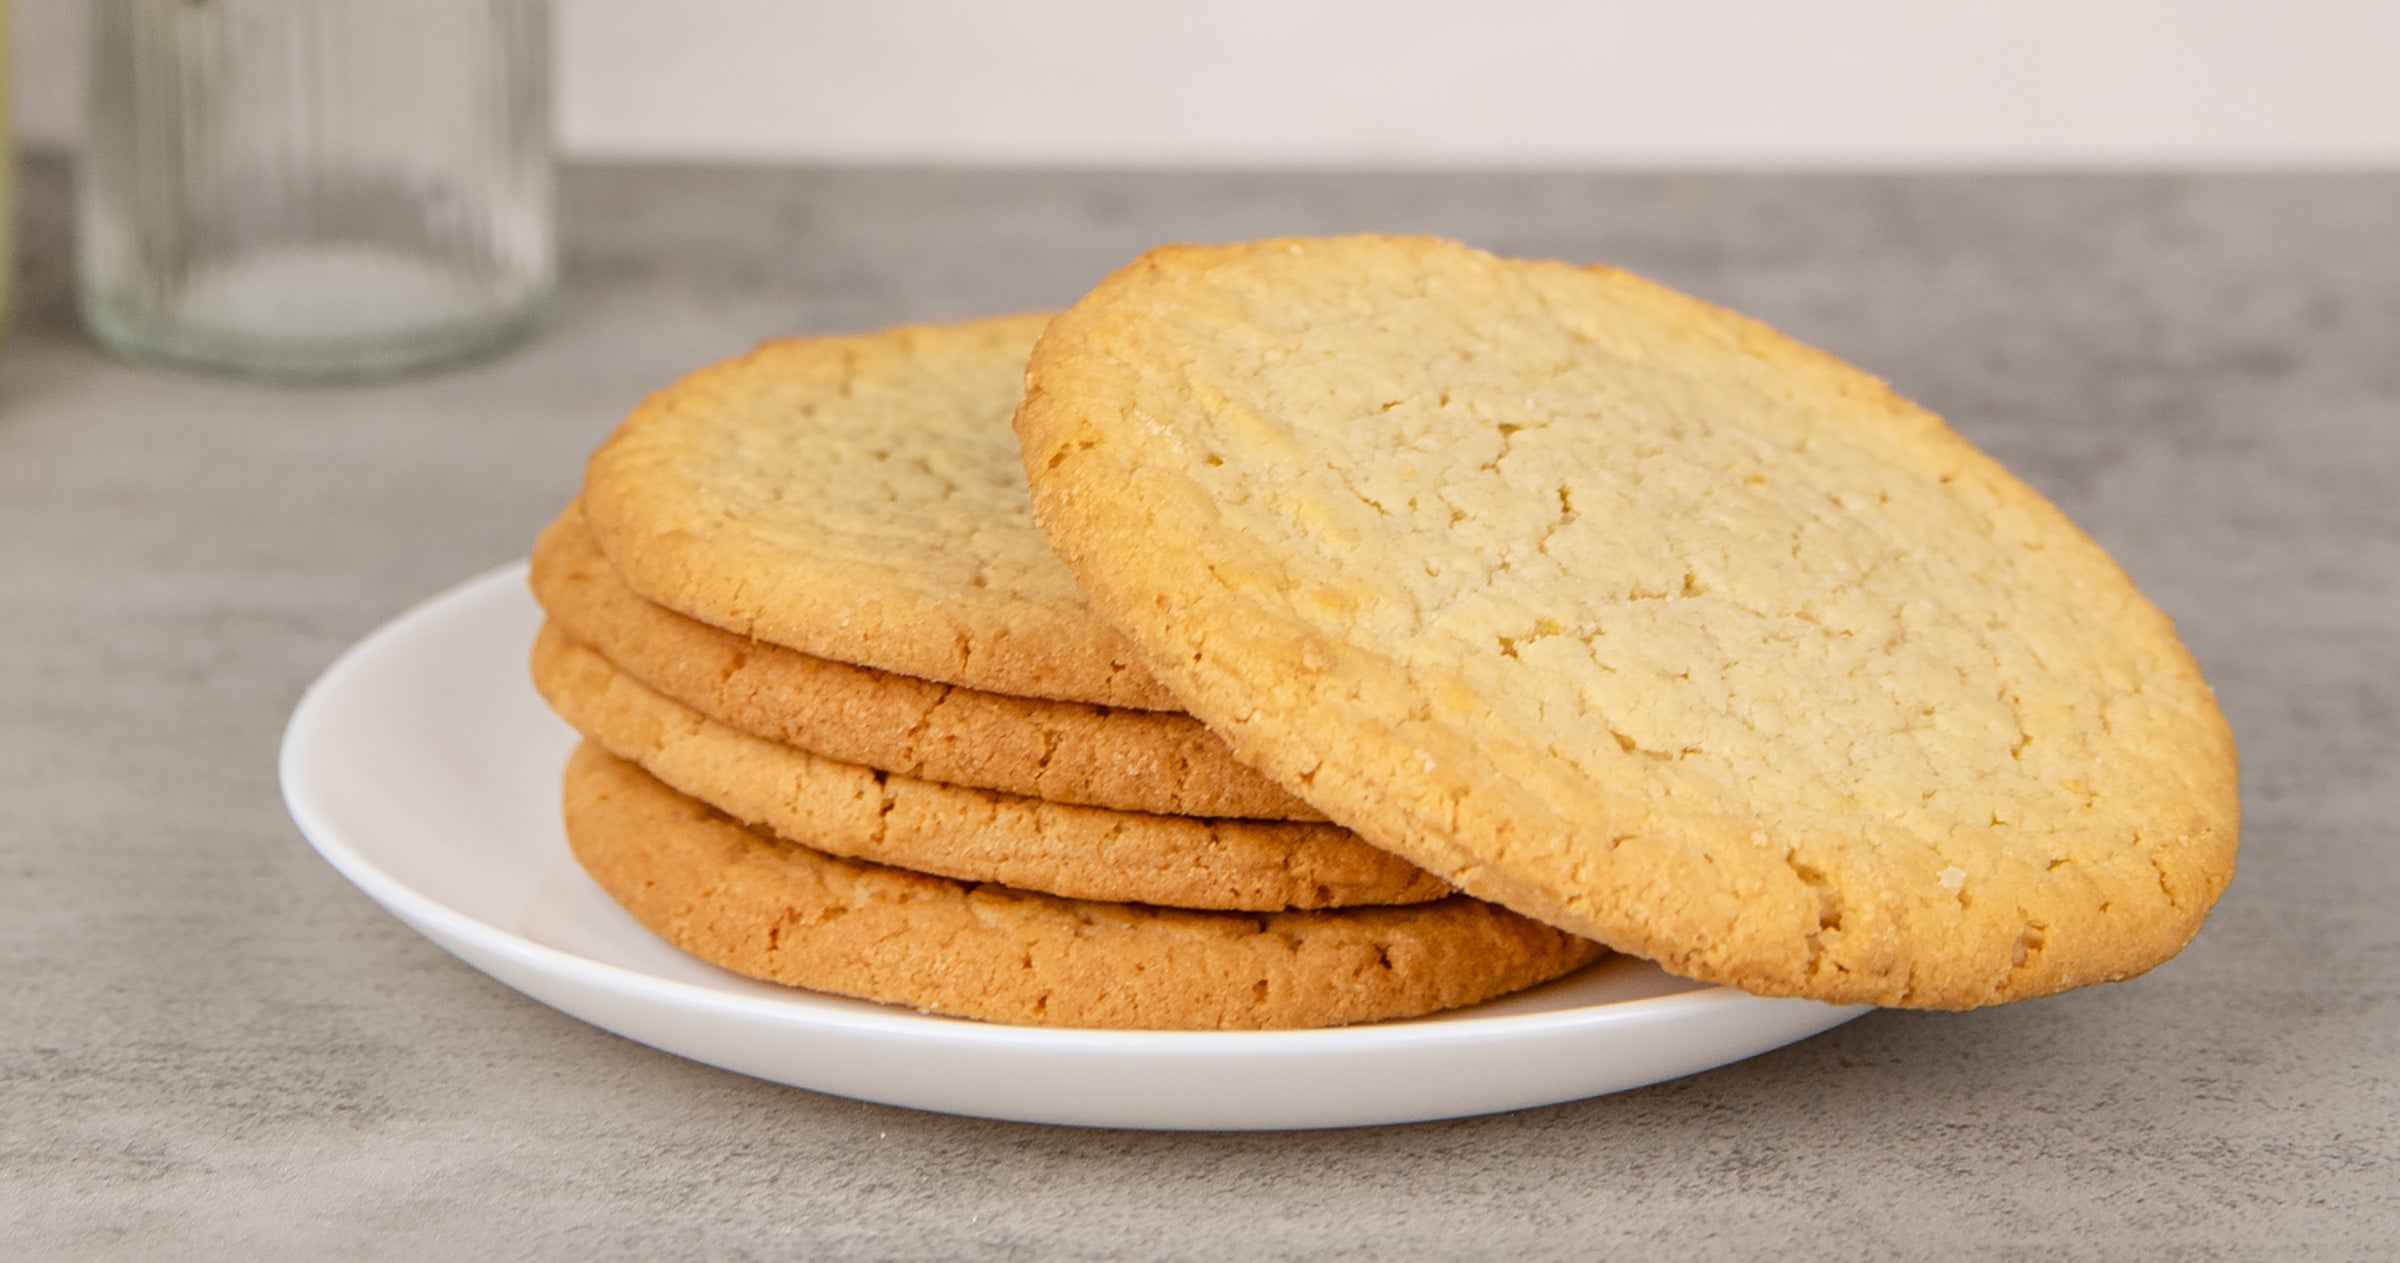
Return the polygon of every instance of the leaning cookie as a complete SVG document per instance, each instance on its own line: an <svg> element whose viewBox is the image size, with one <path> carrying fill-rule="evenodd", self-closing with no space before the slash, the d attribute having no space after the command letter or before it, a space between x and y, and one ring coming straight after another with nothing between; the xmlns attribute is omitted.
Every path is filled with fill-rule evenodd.
<svg viewBox="0 0 2400 1263"><path fill-rule="evenodd" d="M1459 895L1416 907L1248 915L1186 911L1061 899L833 858L743 826L588 744L575 753L565 775L565 818L570 845L587 872L644 926L684 951L751 977L941 1013L1014 1024L1155 1029L1253 1029L1315 1027L1406 1017L1479 1002L1563 975L1602 954L1597 946Z"/></svg>
<svg viewBox="0 0 2400 1263"><path fill-rule="evenodd" d="M2115 562L2042 497L1881 381L1752 321L1618 271L1507 259L1432 239L1355 238L1158 249L1117 274L1053 323L1033 353L1017 423L1040 522L1102 616L1138 646L1150 670L1241 756L1338 821L1476 894L1691 976L1766 994L1941 1009L1990 1004L2136 975L2180 950L2233 876L2239 822L2234 741L2191 655Z"/></svg>
<svg viewBox="0 0 2400 1263"><path fill-rule="evenodd" d="M989 693L831 661L728 632L644 600L626 586L591 539L578 506L571 506L541 537L533 551L530 584L553 622L640 682L725 724L841 762L957 785L1128 811L1233 818L1323 820L1315 810L1246 766L1198 722L1180 712L1118 709Z"/></svg>
<svg viewBox="0 0 2400 1263"><path fill-rule="evenodd" d="M905 777L829 760L724 726L649 689L551 627L544 627L532 657L534 683L557 712L589 739L696 799L817 850L948 876L1086 899L1151 903L1174 907L1260 911L1424 902L1452 893L1444 882L1330 824L1228 820L1143 814L1055 803Z"/></svg>

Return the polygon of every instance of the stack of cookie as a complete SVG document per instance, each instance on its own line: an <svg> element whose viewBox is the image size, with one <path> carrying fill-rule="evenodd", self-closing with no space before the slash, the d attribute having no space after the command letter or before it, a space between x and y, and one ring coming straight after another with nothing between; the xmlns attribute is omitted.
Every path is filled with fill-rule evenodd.
<svg viewBox="0 0 2400 1263"><path fill-rule="evenodd" d="M1498 258L1445 241L1361 238L1155 250L1060 315L775 345L696 375L644 405L592 460L580 505L541 541L534 586L553 619L535 658L544 693L591 741L568 775L569 832L587 868L648 926L695 953L754 975L997 1021L1156 1027L1292 1026L1370 1020L1471 1002L1563 973L1610 947L1753 993L1942 1009L1997 1003L2139 974L2179 951L2232 878L2239 818L2232 736L2175 629L2094 542L2032 490L1878 380L1744 318L1612 270Z"/></svg>
<svg viewBox="0 0 2400 1263"><path fill-rule="evenodd" d="M644 924L689 951L751 976L989 1020L1067 1025L1220 1028L1309 1026L1403 1016L1474 1002L1559 975L1598 956L1597 946L1454 892L1446 882L1363 842L1243 764L1172 699L1091 612L1033 525L1010 420L1040 316L777 344L691 377L640 408L591 462L582 497L538 541L531 583L549 618L533 653L536 685L587 741L568 771L568 833L583 865Z"/></svg>

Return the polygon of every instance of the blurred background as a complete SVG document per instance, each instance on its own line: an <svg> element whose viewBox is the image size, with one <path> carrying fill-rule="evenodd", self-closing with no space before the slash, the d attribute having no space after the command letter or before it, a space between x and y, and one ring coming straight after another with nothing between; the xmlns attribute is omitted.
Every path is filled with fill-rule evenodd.
<svg viewBox="0 0 2400 1263"><path fill-rule="evenodd" d="M1112 4L1073 0L917 0L872 4L746 0L566 0L555 7L558 138L571 157L1050 165L1577 167L2124 167L2391 166L2400 160L2400 5L2387 0L2022 0L2008 4L1928 4L1904 0L1703 0L1676 4L1295 0ZM71 145L77 132L79 31L85 0L17 0L16 93L21 140L38 148Z"/></svg>

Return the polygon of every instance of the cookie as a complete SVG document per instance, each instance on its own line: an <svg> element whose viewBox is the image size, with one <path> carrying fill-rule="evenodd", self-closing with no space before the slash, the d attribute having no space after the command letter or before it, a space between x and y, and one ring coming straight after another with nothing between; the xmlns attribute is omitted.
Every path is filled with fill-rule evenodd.
<svg viewBox="0 0 2400 1263"><path fill-rule="evenodd" d="M544 628L532 656L535 685L569 724L619 757L631 759L681 792L817 850L973 881L986 881L1071 897L1208 909L1271 910L1430 901L1451 893L1444 882L1330 824L1216 820L1123 812L1056 803L900 776L836 762L729 728L648 689L553 627Z"/></svg>
<svg viewBox="0 0 2400 1263"><path fill-rule="evenodd" d="M1177 712L1115 709L992 694L834 662L738 636L640 599L616 576L572 507L542 535L532 554L531 587L554 623L634 679L722 723L838 761L951 784L1129 811L1236 818L1323 820L1321 815L1239 761L1197 721Z"/></svg>
<svg viewBox="0 0 2400 1263"><path fill-rule="evenodd" d="M2139 974L2181 949L2233 875L2238 827L2235 745L2208 687L2168 621L2100 548L2038 494L1879 380L1750 320L1618 271L1498 258L1436 239L1353 238L1159 249L1115 275L1052 325L1033 354L1018 425L1040 522L1098 609L1142 648L1147 665L1242 756L1339 821L1473 893L1691 976L1764 994L1930 1008L1981 1006Z"/></svg>
<svg viewBox="0 0 2400 1263"><path fill-rule="evenodd" d="M1245 915L1064 899L836 858L750 829L587 743L571 759L564 777L568 841L585 870L642 924L683 951L751 977L952 1015L1029 1025L1166 1029L1245 1029L1313 1027L1405 1017L1475 1003L1560 976L1602 955L1601 948L1462 895L1410 907Z"/></svg>
<svg viewBox="0 0 2400 1263"><path fill-rule="evenodd" d="M589 461L582 497L589 529L626 583L644 598L711 625L815 656L990 692L1131 708L1178 710L1117 634L1098 621L1033 524L1009 418L1019 394L1026 355L1046 317L1022 316L943 327L908 327L862 336L778 341L693 375L641 404Z"/></svg>

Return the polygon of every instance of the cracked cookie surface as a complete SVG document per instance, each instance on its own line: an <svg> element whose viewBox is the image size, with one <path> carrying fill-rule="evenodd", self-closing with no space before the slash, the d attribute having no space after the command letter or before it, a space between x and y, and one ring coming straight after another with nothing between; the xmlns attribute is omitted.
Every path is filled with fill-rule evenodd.
<svg viewBox="0 0 2400 1263"><path fill-rule="evenodd" d="M780 340L693 374L642 403L595 454L586 469L583 498L588 526L624 580L645 598L703 622L820 657L997 693L1136 708L1177 709L1116 633L1097 620L1033 524L1009 418L1021 390L1025 356L1047 317L1029 315L942 326L910 326L859 336Z"/></svg>
<svg viewBox="0 0 2400 1263"><path fill-rule="evenodd" d="M2039 495L1877 379L1747 319L1612 269L1507 260L1434 239L1355 238L1154 250L1057 319L1035 349L1017 422L1040 522L1103 614L1140 646L1149 668L1243 757L1340 822L1477 894L1692 976L1766 994L1925 1007L1973 1007L2141 973L2179 951L2232 877L2239 821L2234 743L2206 683L2166 619L2101 549Z"/></svg>
<svg viewBox="0 0 2400 1263"><path fill-rule="evenodd" d="M643 925L682 950L751 977L954 1015L1020 1024L1153 1029L1251 1029L1311 1027L1406 1017L1475 1003L1558 977L1604 954L1598 946L1461 895L1407 907L1243 915L1064 899L835 858L742 825L586 742L571 758L563 782L568 840L584 869Z"/></svg>
<svg viewBox="0 0 2400 1263"><path fill-rule="evenodd" d="M537 637L532 664L535 685L556 711L589 740L637 764L681 792L813 849L941 875L1081 898L1190 908L1264 911L1432 901L1452 893L1445 882L1331 824L1209 819L1136 813L1058 803L913 778L833 761L720 724L644 686L551 625Z"/></svg>
<svg viewBox="0 0 2400 1263"><path fill-rule="evenodd" d="M1234 818L1323 820L1320 814L1244 764L1197 721L1179 712L1116 709L993 694L821 659L722 630L645 601L625 586L587 533L578 506L571 506L536 542L529 584L554 623L638 681L726 725L826 757L921 779L1127 811Z"/></svg>

